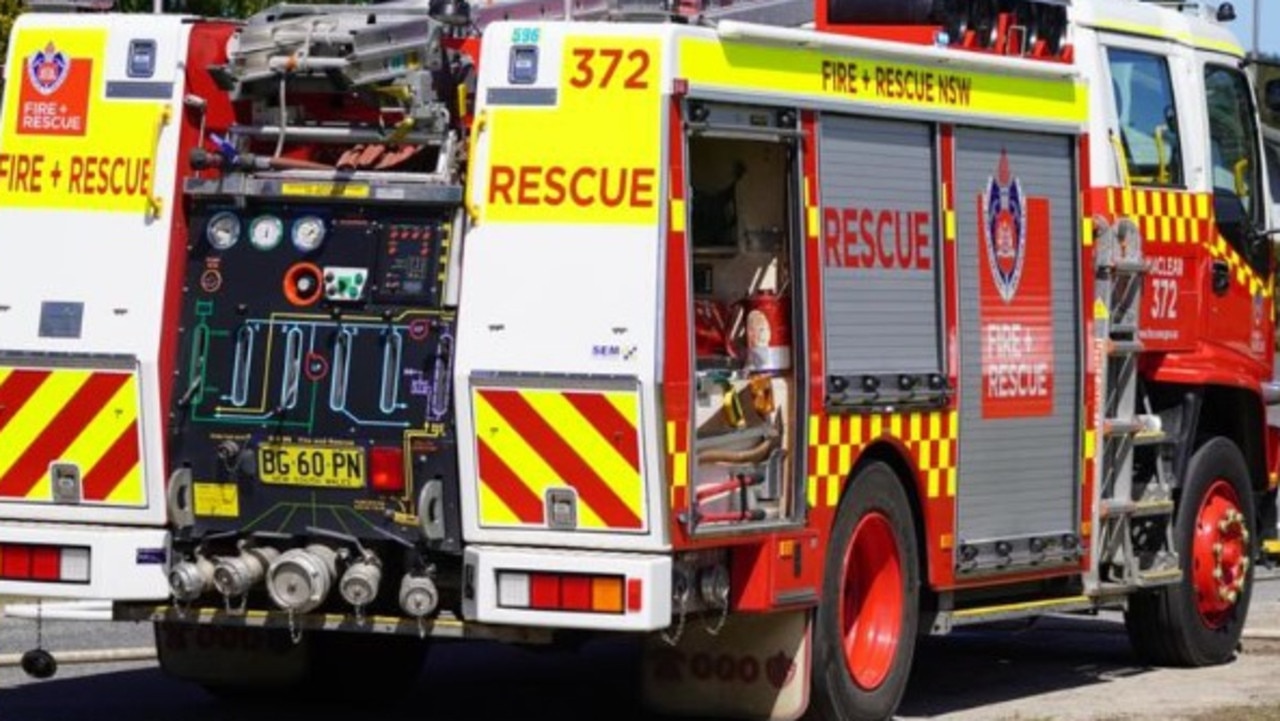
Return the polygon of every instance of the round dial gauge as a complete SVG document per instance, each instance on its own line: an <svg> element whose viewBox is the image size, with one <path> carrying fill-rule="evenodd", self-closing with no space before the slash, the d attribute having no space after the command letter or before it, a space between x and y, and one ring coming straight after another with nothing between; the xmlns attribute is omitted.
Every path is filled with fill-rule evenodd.
<svg viewBox="0 0 1280 721"><path fill-rule="evenodd" d="M269 215L257 217L252 223L249 230L251 245L260 250L270 250L275 248L280 242L283 236L284 229L283 222L277 217Z"/></svg>
<svg viewBox="0 0 1280 721"><path fill-rule="evenodd" d="M323 219L317 216L305 216L295 221L292 230L292 242L296 249L304 253L313 251L320 247L326 235L326 227Z"/></svg>
<svg viewBox="0 0 1280 721"><path fill-rule="evenodd" d="M206 231L207 240L212 247L218 250L225 250L235 245L239 238L241 230L240 220L235 214L229 211L222 211L213 216L208 223Z"/></svg>

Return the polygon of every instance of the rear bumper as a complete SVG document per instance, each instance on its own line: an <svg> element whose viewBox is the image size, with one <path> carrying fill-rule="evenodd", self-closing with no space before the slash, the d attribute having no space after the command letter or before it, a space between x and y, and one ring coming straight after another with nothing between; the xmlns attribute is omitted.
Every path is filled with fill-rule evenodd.
<svg viewBox="0 0 1280 721"><path fill-rule="evenodd" d="M465 551L463 613L467 620L493 624L504 624L611 631L650 631L665 628L670 624L672 605L671 591L672 563L669 556L531 548L472 546ZM597 612L536 608L537 603L512 603L510 594L499 594L499 577L507 574L522 576L620 577L626 600L620 612Z"/></svg>
<svg viewBox="0 0 1280 721"><path fill-rule="evenodd" d="M169 595L165 569L168 541L168 533L160 528L147 529L104 526L0 521L0 595L27 596L51 598L151 601L166 600ZM20 561L4 559L3 544L88 549L88 582L67 582L14 580L13 575L22 575ZM7 566L11 562L20 567Z"/></svg>

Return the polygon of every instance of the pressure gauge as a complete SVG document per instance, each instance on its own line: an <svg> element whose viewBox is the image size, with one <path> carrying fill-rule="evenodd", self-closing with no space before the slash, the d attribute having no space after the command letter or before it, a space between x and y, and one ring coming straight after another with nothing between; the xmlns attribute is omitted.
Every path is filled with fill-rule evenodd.
<svg viewBox="0 0 1280 721"><path fill-rule="evenodd" d="M206 231L207 241L215 249L223 251L235 245L239 239L241 228L240 220L237 215L229 211L223 211L214 215L208 223Z"/></svg>
<svg viewBox="0 0 1280 721"><path fill-rule="evenodd" d="M250 242L256 249L266 251L274 249L282 240L284 229L283 221L276 216L264 215L254 219L250 226Z"/></svg>
<svg viewBox="0 0 1280 721"><path fill-rule="evenodd" d="M326 235L326 227L323 219L317 216L303 216L295 221L292 230L292 242L296 249L304 253L312 252L319 248Z"/></svg>

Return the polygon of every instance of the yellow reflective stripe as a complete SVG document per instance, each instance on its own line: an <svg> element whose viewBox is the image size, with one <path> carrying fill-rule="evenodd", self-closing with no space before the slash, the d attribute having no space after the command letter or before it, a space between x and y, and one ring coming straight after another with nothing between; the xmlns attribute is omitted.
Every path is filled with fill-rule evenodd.
<svg viewBox="0 0 1280 721"><path fill-rule="evenodd" d="M83 370L60 370L52 372L36 392L21 408L0 434L0 477L8 473L19 458L84 384L88 381L93 371ZM48 498L47 484L45 492Z"/></svg>
<svg viewBox="0 0 1280 721"><path fill-rule="evenodd" d="M542 458L516 430L477 392L473 394L476 417L476 425L480 438L518 477L521 483L527 487L540 499L544 499L549 488L570 486ZM602 528L607 527L590 507L580 502L578 506L579 527ZM493 524L501 522L482 515L481 522ZM480 485L485 485L485 479L480 476Z"/></svg>
<svg viewBox="0 0 1280 721"><path fill-rule="evenodd" d="M639 471L631 466L612 443L599 432L559 391L525 391L520 393L533 408L582 459L590 467L596 472L613 493L638 517L644 518L643 484ZM633 398L633 394L621 394ZM584 500L580 499L580 506L584 504Z"/></svg>
<svg viewBox="0 0 1280 721"><path fill-rule="evenodd" d="M1087 119L1087 87L1071 78L1053 79L962 68L939 67L930 62L890 61L864 54L860 56L829 50L768 45L683 36L679 41L679 66L676 75L694 84L778 94L798 95L851 106L865 105L916 110L948 115L1001 117L1019 121L1083 124ZM851 86L832 82L833 78L822 71L834 65L844 67L856 60L858 77ZM904 91L911 78L919 78L927 89L919 99Z"/></svg>
<svg viewBox="0 0 1280 721"><path fill-rule="evenodd" d="M137 378L131 375L61 456L64 460L78 464L83 479L102 458L118 438L137 417ZM140 502L141 486L137 489ZM44 479L50 477L46 472Z"/></svg>
<svg viewBox="0 0 1280 721"><path fill-rule="evenodd" d="M1156 39L1175 42L1199 49L1221 52L1241 58L1245 56L1245 49L1237 43L1195 36L1185 32L1171 32L1158 26L1151 26L1124 21L1105 20L1092 23L1095 28Z"/></svg>
<svg viewBox="0 0 1280 721"><path fill-rule="evenodd" d="M609 402L631 425L638 428L639 424L639 398L636 393L628 391L601 393Z"/></svg>
<svg viewBox="0 0 1280 721"><path fill-rule="evenodd" d="M673 232L682 233L686 231L686 214L684 201L679 199L672 199L670 203L670 227Z"/></svg>
<svg viewBox="0 0 1280 721"><path fill-rule="evenodd" d="M131 505L135 506L142 505L144 501L144 492L141 458L107 497L105 503L115 505Z"/></svg>
<svg viewBox="0 0 1280 721"><path fill-rule="evenodd" d="M523 525L517 515L483 482L478 485L480 498L480 518L482 524L497 525Z"/></svg>

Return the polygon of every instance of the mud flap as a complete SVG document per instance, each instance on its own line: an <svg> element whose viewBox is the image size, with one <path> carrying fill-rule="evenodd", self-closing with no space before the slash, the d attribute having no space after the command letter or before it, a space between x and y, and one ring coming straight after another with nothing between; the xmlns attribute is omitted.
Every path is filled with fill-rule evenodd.
<svg viewBox="0 0 1280 721"><path fill-rule="evenodd" d="M718 634L713 636L696 623L690 623L675 647L667 644L659 633L651 635L644 645L642 690L644 702L649 709L665 714L693 716L715 716L776 721L790 721L799 717L807 707L811 672L811 615L806 611L730 617Z"/></svg>
<svg viewBox="0 0 1280 721"><path fill-rule="evenodd" d="M157 652L161 668L172 677L209 686L272 688L287 686L304 680L309 666L308 651L308 634L304 634L297 644L293 643L287 630L201 624L161 622L155 624Z"/></svg>

